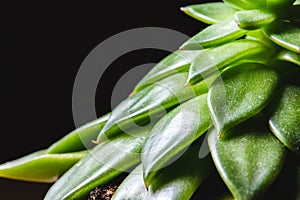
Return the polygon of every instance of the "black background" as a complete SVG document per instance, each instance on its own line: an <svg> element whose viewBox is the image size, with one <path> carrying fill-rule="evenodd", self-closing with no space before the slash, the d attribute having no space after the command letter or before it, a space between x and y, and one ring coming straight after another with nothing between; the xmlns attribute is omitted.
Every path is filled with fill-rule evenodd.
<svg viewBox="0 0 300 200"><path fill-rule="evenodd" d="M59 2L18 3L2 6L1 41L1 120L0 163L8 161L38 150L46 148L52 143L74 128L72 113L72 89L76 74L83 60L91 50L108 37L118 33L132 28L152 26L170 28L191 36L203 28L202 24L182 13L179 9L182 6L204 1L168 1L96 1L86 1L65 3ZM110 97L112 88L121 74L138 64L157 62L167 55L167 52L156 50L143 50L124 55L110 66L101 82L101 90L98 90L96 107L99 116L110 110ZM51 184L40 184L0 179L0 199L41 199ZM127 88L129 93L132 88Z"/></svg>

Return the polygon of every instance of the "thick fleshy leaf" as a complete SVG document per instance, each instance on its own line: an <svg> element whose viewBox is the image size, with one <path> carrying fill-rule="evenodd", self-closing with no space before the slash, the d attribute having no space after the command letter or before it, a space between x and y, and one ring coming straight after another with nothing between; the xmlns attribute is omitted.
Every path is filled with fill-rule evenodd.
<svg viewBox="0 0 300 200"><path fill-rule="evenodd" d="M150 136L145 145L142 152L142 160L145 182L150 183L157 174L157 171L173 162L181 156L191 143L207 131L211 124L211 120L209 110L207 104L207 94L204 94L180 105L165 116L159 121L153 129Z"/></svg>
<svg viewBox="0 0 300 200"><path fill-rule="evenodd" d="M234 14L235 20L239 28L247 30L253 30L258 29L273 22L276 18L276 17L273 13L267 12L260 10L242 10L244 11L239 11Z"/></svg>
<svg viewBox="0 0 300 200"><path fill-rule="evenodd" d="M235 199L244 200L254 199L261 196L262 194L276 178L280 171L284 162L286 153L287 152L284 146L270 131L265 125L264 119L256 119L247 122L236 127L231 130L223 137L219 139L217 130L209 135L208 140L214 162L222 178L235 198Z"/></svg>
<svg viewBox="0 0 300 200"><path fill-rule="evenodd" d="M250 0L224 0L224 2L233 7L239 9L247 10L258 9L265 9L270 10L277 13L281 11L282 12L283 11L289 6L293 3L294 0L254 0L256 1Z"/></svg>
<svg viewBox="0 0 300 200"><path fill-rule="evenodd" d="M23 157L16 160L5 163L0 166L0 177L13 179L26 181L43 182L49 183L55 181L64 173L78 161L87 154L87 151L76 152L72 153L56 154L47 154L45 149L40 151L36 152Z"/></svg>
<svg viewBox="0 0 300 200"><path fill-rule="evenodd" d="M232 18L231 20L222 21L215 24L211 25L200 32L194 36L186 42L180 47L180 49L185 50L195 50L209 47L216 46L232 41L241 37L246 34L247 31L240 29Z"/></svg>
<svg viewBox="0 0 300 200"><path fill-rule="evenodd" d="M246 40L238 40L218 47L207 50L201 54L195 59L190 68L188 80L189 84L194 84L200 81L204 78L213 73L228 66L241 59L254 56L258 54L263 54L266 60L269 60L273 52L272 50L267 48L266 46L259 42L251 40Z"/></svg>
<svg viewBox="0 0 300 200"><path fill-rule="evenodd" d="M198 187L203 181L207 177L212 173L213 169L212 162L210 156L205 157L200 159L198 156L199 144L191 147L182 157L173 164L168 167L163 169L158 177L154 180L153 180L149 186L149 191L152 193L148 193L148 197L150 197L154 200L159 199L162 193L169 198L166 199L172 200L177 198L180 199L189 199Z"/></svg>
<svg viewBox="0 0 300 200"><path fill-rule="evenodd" d="M282 143L286 145L289 149L299 155L300 155L300 88L296 86L290 85L286 85L281 95L278 100L278 102L274 101L276 105L274 110L272 112L269 122L270 127L272 131Z"/></svg>
<svg viewBox="0 0 300 200"><path fill-rule="evenodd" d="M109 113L99 118L82 126L71 132L58 141L53 144L47 149L47 153L51 154L54 153L64 153L77 151L91 148L95 144L91 141L96 140L97 136L104 125L109 118L110 114L111 113Z"/></svg>
<svg viewBox="0 0 300 200"><path fill-rule="evenodd" d="M136 200L144 200L146 196L148 191L147 190L144 183L143 178L142 166L140 165L138 165L125 179L118 188L112 197L112 200L129 200L133 198Z"/></svg>
<svg viewBox="0 0 300 200"><path fill-rule="evenodd" d="M225 3L237 9L243 9L247 10L259 8L262 8L266 6L265 3L266 5L266 0L254 0L256 1L250 0L224 0Z"/></svg>
<svg viewBox="0 0 300 200"><path fill-rule="evenodd" d="M150 133L151 127L147 127L133 130L130 135L124 134L117 137L110 141L107 141L98 145L93 149L81 160L66 173L51 187L46 196L45 200L77 199L79 199L83 197L96 187L104 184L140 162L141 158L140 152L146 140Z"/></svg>
<svg viewBox="0 0 300 200"><path fill-rule="evenodd" d="M219 133L221 135L230 129L260 112L269 102L276 88L279 79L277 73L270 68L258 63L245 63L226 70L221 74L222 78L214 82L211 86L208 95L208 103L215 126L216 129Z"/></svg>
<svg viewBox="0 0 300 200"><path fill-rule="evenodd" d="M215 2L211 3L208 3L192 5L180 8L184 12L188 15L198 20L208 24L212 24L216 23L220 21L224 21L232 17L233 15L237 10L229 6L222 2Z"/></svg>
<svg viewBox="0 0 300 200"><path fill-rule="evenodd" d="M177 73L158 82L145 88L136 94L130 97L117 106L113 111L109 119L101 131L98 137L98 141L104 141L113 136L119 133L121 128L126 133L127 129L138 128L139 126L136 122L150 121L156 118L160 118L162 115L166 113L166 109L175 106L180 103L194 97L207 92L207 86L205 81L202 82L192 87L186 87L187 73Z"/></svg>
<svg viewBox="0 0 300 200"><path fill-rule="evenodd" d="M143 178L142 166L138 166L124 181L120 186L114 195L113 200L121 200L128 199L143 200L145 199L150 200L154 200L161 199L166 200L183 199L181 200L189 199L198 187L203 181L213 170L212 162L210 158L208 157L201 159L199 159L197 155L199 147L195 146L188 150L181 158L171 165L163 169L159 175L155 178L149 186L149 190L147 191L144 183Z"/></svg>
<svg viewBox="0 0 300 200"><path fill-rule="evenodd" d="M295 53L287 50L283 50L278 54L277 58L281 60L287 61L295 64L299 66L300 66L300 54Z"/></svg>
<svg viewBox="0 0 300 200"><path fill-rule="evenodd" d="M179 72L182 71L187 71L190 65L190 64L194 59L197 56L202 52L202 50L196 51L182 51L178 50L171 54L161 61L145 76L143 78L137 85L132 93L136 93L147 86L153 84L162 79Z"/></svg>
<svg viewBox="0 0 300 200"><path fill-rule="evenodd" d="M299 34L300 36L300 27L296 25L289 22L278 21L274 21L264 29L264 31L272 41L282 47L300 54L300 39Z"/></svg>
<svg viewBox="0 0 300 200"><path fill-rule="evenodd" d="M300 0L294 0L296 1L292 4L295 5L300 5Z"/></svg>

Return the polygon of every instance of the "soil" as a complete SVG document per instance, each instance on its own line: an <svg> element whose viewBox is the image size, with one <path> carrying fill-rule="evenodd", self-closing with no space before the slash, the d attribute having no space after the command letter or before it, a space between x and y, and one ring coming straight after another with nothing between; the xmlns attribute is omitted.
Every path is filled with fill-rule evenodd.
<svg viewBox="0 0 300 200"><path fill-rule="evenodd" d="M123 173L112 181L103 186L99 186L92 190L87 198L87 200L110 200L117 189L118 187L125 178L127 177L128 173Z"/></svg>
<svg viewBox="0 0 300 200"><path fill-rule="evenodd" d="M107 186L96 188L92 191L91 191L89 195L88 200L110 200L112 197L114 193L118 187L117 185L109 185Z"/></svg>

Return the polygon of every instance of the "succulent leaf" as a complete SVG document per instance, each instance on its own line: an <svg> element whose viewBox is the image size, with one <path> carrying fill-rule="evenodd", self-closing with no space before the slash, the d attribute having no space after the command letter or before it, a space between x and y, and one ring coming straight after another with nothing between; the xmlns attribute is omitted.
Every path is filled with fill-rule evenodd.
<svg viewBox="0 0 300 200"><path fill-rule="evenodd" d="M51 154L56 153L64 153L77 151L86 149L90 148L95 145L91 141L96 140L97 136L104 125L109 118L110 114L110 113L107 114L76 129L65 136L64 137L53 144L47 149L47 153Z"/></svg>
<svg viewBox="0 0 300 200"><path fill-rule="evenodd" d="M260 197L262 194L270 185L275 179L279 173L285 160L286 151L284 146L277 139L267 128L264 124L260 122L265 120L258 119L253 121L252 120L238 126L229 131L227 135L221 138L218 137L217 131L210 133L208 140L214 162L221 176L231 192L236 199L243 200L254 199Z"/></svg>
<svg viewBox="0 0 300 200"><path fill-rule="evenodd" d="M278 54L277 59L287 61L295 64L299 66L300 66L300 54L295 53L291 51L285 50L283 50Z"/></svg>
<svg viewBox="0 0 300 200"><path fill-rule="evenodd" d="M191 63L197 55L198 55L204 50L200 50L198 51L176 51L165 58L153 67L147 75L138 83L133 92L134 93L136 93L147 86L153 84L162 79L179 72L183 71L187 71Z"/></svg>
<svg viewBox="0 0 300 200"><path fill-rule="evenodd" d="M299 116L300 110L300 88L296 86L290 85L286 85L281 96L278 101L279 102L273 101L277 104L273 110L269 122L269 124L272 131L280 141L284 144L292 151L300 155L300 114Z"/></svg>
<svg viewBox="0 0 300 200"><path fill-rule="evenodd" d="M144 200L146 197L148 192L145 186L143 179L143 175L142 166L140 165L138 165L125 179L118 188L112 197L112 200L129 200L133 198L134 196L135 200Z"/></svg>
<svg viewBox="0 0 300 200"><path fill-rule="evenodd" d="M263 8L267 5L264 4L266 4L266 0L254 0L256 1L250 0L224 0L225 3L237 9L243 9L247 10Z"/></svg>
<svg viewBox="0 0 300 200"><path fill-rule="evenodd" d="M282 47L300 54L300 36L299 38L300 32L300 27L296 25L289 22L279 21L274 21L268 26L264 29L264 31L273 42Z"/></svg>
<svg viewBox="0 0 300 200"><path fill-rule="evenodd" d="M163 169L159 175L150 183L148 191L147 191L144 183L143 176L142 165L138 166L124 181L120 186L114 195L112 200L131 199L133 197L137 200L143 200L145 199L150 200L165 199L163 200L184 199L189 199L198 187L209 174L213 171L212 162L210 158L206 157L200 160L197 155L198 151L198 146L195 145L190 148L182 157L171 165Z"/></svg>
<svg viewBox="0 0 300 200"><path fill-rule="evenodd" d="M238 40L218 47L209 49L200 54L193 62L190 68L188 80L189 84L194 84L211 74L218 71L220 69L222 69L241 59L253 56L258 54L264 52L264 57L267 61L273 52L266 47L266 46L259 42L251 40L241 39L243 40Z"/></svg>
<svg viewBox="0 0 300 200"><path fill-rule="evenodd" d="M131 129L132 127L137 128L141 125L136 125L136 122L144 120L148 118L152 121L161 117L165 113L167 109L176 105L182 102L207 92L207 87L206 82L202 82L192 87L186 87L187 73L177 73L158 82L145 88L136 94L130 97L117 106L113 111L111 116L101 131L98 137L98 141L104 141L113 136L120 133L120 129L126 132L128 128Z"/></svg>
<svg viewBox="0 0 300 200"><path fill-rule="evenodd" d="M26 181L43 182L49 183L54 182L64 173L78 161L87 154L87 151L76 152L72 153L56 154L47 154L45 149L40 151L36 152L15 160L0 165L0 177Z"/></svg>
<svg viewBox="0 0 300 200"><path fill-rule="evenodd" d="M221 75L222 79L216 80L210 87L208 95L208 104L214 122L215 128L221 136L230 129L260 112L270 101L278 83L279 77L275 71L259 63L244 63L224 71Z"/></svg>
<svg viewBox="0 0 300 200"><path fill-rule="evenodd" d="M188 40L176 51L157 64L136 86L130 96L119 104L112 112L76 129L46 149L7 163L0 165L0 177L26 181L45 182L56 182L45 195L45 200L61 200L82 199L96 187L107 185L121 174L135 168L119 187L112 200L148 199L146 200L229 199L247 200L260 198L265 199L277 199L285 192L283 199L300 199L300 78L300 0L222 0L224 1L191 5L181 8L187 15L210 25ZM91 149L89 153L82 150Z"/></svg>
<svg viewBox="0 0 300 200"><path fill-rule="evenodd" d="M241 37L246 34L247 31L240 29L232 18L231 20L222 21L215 24L211 25L203 30L201 31L190 39L181 46L180 49L185 50L196 50L209 47L216 46L232 41Z"/></svg>
<svg viewBox="0 0 300 200"><path fill-rule="evenodd" d="M229 6L222 2L214 2L212 3L206 3L202 4L190 5L182 8L180 9L188 15L198 20L208 24L213 24L222 21L226 20L231 17L236 11L237 10Z"/></svg>
<svg viewBox="0 0 300 200"><path fill-rule="evenodd" d="M239 28L247 30L253 30L258 29L267 25L274 21L276 18L276 17L273 13L267 12L260 10L245 10L243 11L239 11L234 14L235 20Z"/></svg>
<svg viewBox="0 0 300 200"><path fill-rule="evenodd" d="M178 160L173 164L166 168L162 170L161 174L150 184L149 189L151 191L151 195L147 194L154 200L159 199L160 194L165 194L169 200L178 198L179 199L189 199L198 187L208 175L210 175L213 170L212 165L211 167L212 162L209 156L200 159L198 156L199 145L194 145L196 146L191 146L189 150Z"/></svg>
<svg viewBox="0 0 300 200"><path fill-rule="evenodd" d="M88 194L91 190L100 185L103 185L123 172L136 165L140 162L140 153L145 141L149 135L152 127L147 127L146 129L142 128L133 130L129 135L125 134L119 136L110 141L107 141L98 145L94 148L82 159L58 180L50 189L46 195L45 200L77 199L81 198Z"/></svg>
<svg viewBox="0 0 300 200"><path fill-rule="evenodd" d="M142 162L145 182L148 183L157 175L157 171L173 162L181 156L191 143L207 131L211 124L211 120L209 110L207 104L207 94L205 94L188 101L182 104L173 110L160 120L153 129L149 138L144 146L142 153Z"/></svg>

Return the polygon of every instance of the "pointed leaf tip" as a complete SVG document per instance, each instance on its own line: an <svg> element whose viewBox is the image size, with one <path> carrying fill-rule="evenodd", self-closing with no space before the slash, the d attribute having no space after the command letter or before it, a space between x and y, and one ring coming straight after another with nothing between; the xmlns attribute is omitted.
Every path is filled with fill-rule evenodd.
<svg viewBox="0 0 300 200"><path fill-rule="evenodd" d="M183 49L194 50L206 48L220 45L228 42L233 41L241 37L246 34L246 31L239 28L234 20L230 18L231 19L229 19L225 21L221 21L215 24L209 26L202 30L197 34L184 43L180 48Z"/></svg>
<svg viewBox="0 0 300 200"><path fill-rule="evenodd" d="M159 170L171 164L181 156L194 141L207 131L211 124L211 120L207 103L207 94L204 94L190 100L182 104L171 111L160 120L152 130L152 133L144 146L142 154L142 160L144 175L145 183L151 182L159 174Z"/></svg>
<svg viewBox="0 0 300 200"><path fill-rule="evenodd" d="M204 51L195 58L190 67L189 71L188 82L192 85L200 81L205 77L217 72L217 74L219 69L223 69L228 66L233 64L238 61L242 59L246 59L250 57L258 57L259 54L264 54L264 60L268 60L271 56L273 52L273 50L266 47L266 46L259 42L251 40L242 39L236 41L219 46L214 48L208 49Z"/></svg>
<svg viewBox="0 0 300 200"><path fill-rule="evenodd" d="M43 182L48 183L55 182L58 178L78 161L86 155L88 151L75 152L71 153L51 154L47 154L45 149L28 155L18 159L0 165L0 177L8 178L18 180L37 182Z"/></svg>
<svg viewBox="0 0 300 200"><path fill-rule="evenodd" d="M187 6L184 8L184 12L191 17L202 22L209 24L213 24L222 21L226 20L231 17L233 16L234 12L236 12L236 10L222 2L214 2L210 3L207 3L191 5Z"/></svg>
<svg viewBox="0 0 300 200"><path fill-rule="evenodd" d="M239 28L247 30L253 30L258 29L262 27L267 25L276 19L276 16L272 13L263 11L258 9L259 10L245 10L239 11L234 14L235 20Z"/></svg>
<svg viewBox="0 0 300 200"><path fill-rule="evenodd" d="M184 7L180 7L180 10L184 12L186 12L186 8Z"/></svg>

